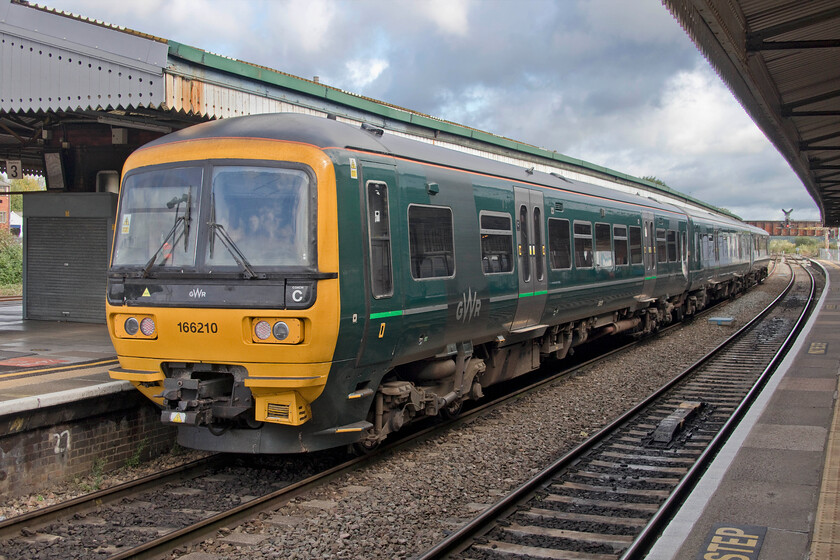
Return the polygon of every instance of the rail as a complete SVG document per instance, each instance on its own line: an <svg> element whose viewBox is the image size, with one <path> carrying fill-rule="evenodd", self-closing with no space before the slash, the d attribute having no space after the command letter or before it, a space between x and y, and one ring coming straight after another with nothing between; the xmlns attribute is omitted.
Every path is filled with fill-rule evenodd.
<svg viewBox="0 0 840 560"><path fill-rule="evenodd" d="M788 296L795 283L795 276L791 265L791 280L785 290L756 317L720 345L631 410L626 412L592 437L550 465L444 540L417 557L416 560L430 560L443 558L465 549L481 535L487 535L497 520L511 514L513 510L536 495L561 473L580 461L586 455L599 447L619 429L629 424L631 420L638 417L700 368L725 351L729 346L752 330ZM616 557L623 552L623 559L636 558L647 547L685 495L695 483L706 464L715 455L715 449L721 445L755 397L800 328L813 303L814 285L814 276L809 273L811 288L805 305L793 328L778 351L747 395L728 422L724 424L725 430L713 438L707 449L671 492L671 496L655 511L634 540L602 538L602 544L614 546L618 551L605 557ZM576 531L557 531L547 530L545 534L569 540L582 538ZM526 546L496 551L515 554L517 549L522 553L536 555L535 550ZM597 516L587 516L591 519Z"/></svg>

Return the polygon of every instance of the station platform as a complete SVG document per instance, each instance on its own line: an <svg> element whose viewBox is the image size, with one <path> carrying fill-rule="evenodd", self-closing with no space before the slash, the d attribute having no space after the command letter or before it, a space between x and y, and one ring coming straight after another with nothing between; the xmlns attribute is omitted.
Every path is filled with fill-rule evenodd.
<svg viewBox="0 0 840 560"><path fill-rule="evenodd" d="M108 368L118 364L105 324L95 324L22 320L21 301L0 302L0 416L76 401L107 394L134 390L128 381L112 381L107 374Z"/></svg>
<svg viewBox="0 0 840 560"><path fill-rule="evenodd" d="M822 261L830 276L817 311L811 318L796 343L677 515L647 556L647 560L817 560L840 559L840 408L836 407L840 366L840 265Z"/></svg>

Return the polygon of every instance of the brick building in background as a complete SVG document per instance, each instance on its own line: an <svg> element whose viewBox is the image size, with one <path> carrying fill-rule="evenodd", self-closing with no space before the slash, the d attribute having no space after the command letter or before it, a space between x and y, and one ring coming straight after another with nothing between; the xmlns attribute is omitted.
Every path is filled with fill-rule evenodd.
<svg viewBox="0 0 840 560"><path fill-rule="evenodd" d="M747 221L747 223L765 230L772 236L795 237L805 236L814 237L824 237L825 229L820 221L798 221L792 220L787 224L782 220L762 220L760 221ZM836 232L836 228L830 228L832 231L832 238Z"/></svg>
<svg viewBox="0 0 840 560"><path fill-rule="evenodd" d="M8 193L11 189L11 184L1 179L0 180L0 229L8 232L10 228L11 206L11 196L1 193Z"/></svg>

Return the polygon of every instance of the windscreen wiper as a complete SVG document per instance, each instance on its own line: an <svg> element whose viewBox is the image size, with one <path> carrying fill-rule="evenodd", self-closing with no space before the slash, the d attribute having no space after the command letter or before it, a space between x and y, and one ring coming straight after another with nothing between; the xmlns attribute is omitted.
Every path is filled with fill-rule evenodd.
<svg viewBox="0 0 840 560"><path fill-rule="evenodd" d="M212 259L213 254L213 243L217 234L236 262L241 267L246 278L254 278L259 276L254 270L244 255L235 243L230 237L222 225L215 222L208 223L210 236L211 250L210 258Z"/></svg>
<svg viewBox="0 0 840 560"><path fill-rule="evenodd" d="M179 224L183 224L183 229L172 245L177 245L182 235L184 238L184 249L186 252L188 245L189 229L191 218L191 186L189 191L180 197L175 197L166 203L168 209L176 208L175 217L175 221L172 227L165 237L156 251L144 266L142 277L146 278L161 252L167 244L170 238L174 236L178 228ZM188 203L184 216L179 216L180 205L184 202Z"/></svg>

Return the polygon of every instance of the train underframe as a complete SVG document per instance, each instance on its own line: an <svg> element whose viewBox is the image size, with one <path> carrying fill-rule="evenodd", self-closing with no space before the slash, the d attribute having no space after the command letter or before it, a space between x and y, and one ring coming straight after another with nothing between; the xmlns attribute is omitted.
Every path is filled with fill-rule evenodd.
<svg viewBox="0 0 840 560"><path fill-rule="evenodd" d="M374 449L391 434L413 421L428 417L457 415L466 401L481 399L485 388L535 370L548 359L560 360L574 352L575 347L621 333L636 337L641 337L702 310L714 301L737 295L766 277L767 269L759 269L745 276L735 276L724 282L711 283L700 289L665 298L640 300L635 307L552 326L541 326L526 333L515 333L476 345L468 341L451 345L447 353L429 359L397 366L386 372L373 395L373 401L361 430L351 436L358 452ZM171 421L173 411L183 413L180 439L186 445L208 449L217 448L210 442L229 431L244 432L235 437L245 442L239 449L265 453L270 447L253 434L267 427L270 432L278 427L254 421L254 398L242 382L247 372L238 366L188 365L175 364L167 373L163 393L164 401L163 420ZM312 450L312 445L301 443L299 451ZM229 444L218 442L218 450L228 450ZM331 442L349 441L346 435Z"/></svg>

